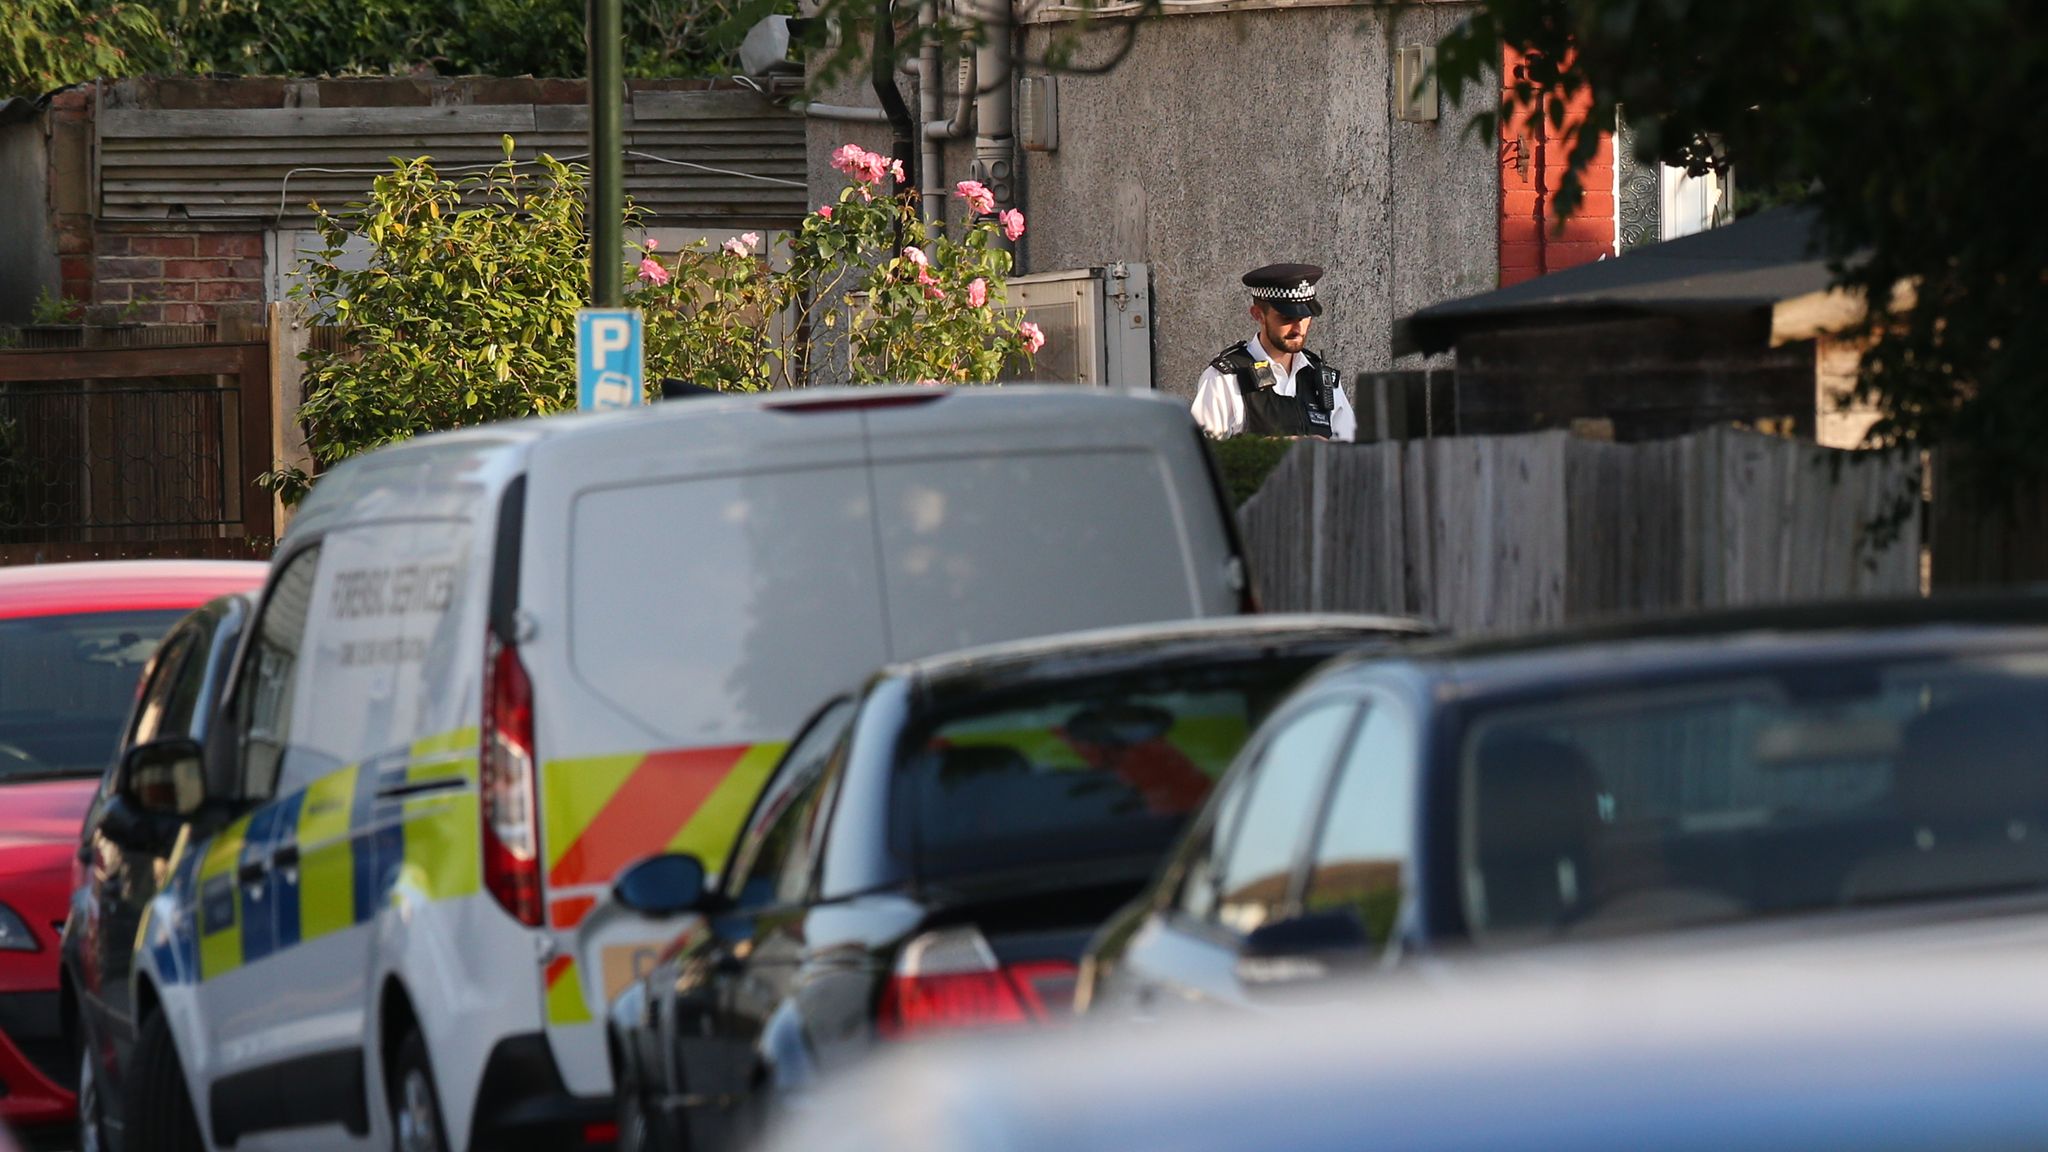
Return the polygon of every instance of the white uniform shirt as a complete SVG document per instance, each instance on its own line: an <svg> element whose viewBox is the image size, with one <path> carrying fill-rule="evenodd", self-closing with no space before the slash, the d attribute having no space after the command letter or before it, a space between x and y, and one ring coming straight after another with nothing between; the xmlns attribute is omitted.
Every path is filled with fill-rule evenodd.
<svg viewBox="0 0 2048 1152"><path fill-rule="evenodd" d="M1193 407L1193 414L1200 425L1214 437L1228 437L1244 432L1245 410L1238 383L1226 379L1212 364L1202 373ZM1273 392L1290 398L1296 394L1296 375L1307 367L1307 357L1301 353L1294 354L1292 368L1285 368L1255 337L1247 343L1252 360L1269 360L1275 383ZM1355 413L1343 389L1340 385L1335 391L1335 405L1331 415L1331 439L1348 443L1355 439L1357 423Z"/></svg>

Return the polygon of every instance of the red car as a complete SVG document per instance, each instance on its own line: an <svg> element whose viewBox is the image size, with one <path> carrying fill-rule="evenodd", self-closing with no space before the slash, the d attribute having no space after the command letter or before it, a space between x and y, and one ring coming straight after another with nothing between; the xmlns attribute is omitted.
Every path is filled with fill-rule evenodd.
<svg viewBox="0 0 2048 1152"><path fill-rule="evenodd" d="M260 587L268 565L252 561L98 561L0 569L0 1127L28 1132L74 1120L77 1061L61 1031L59 937L67 916L83 820L128 720L140 673L158 641L181 616L218 595Z"/></svg>

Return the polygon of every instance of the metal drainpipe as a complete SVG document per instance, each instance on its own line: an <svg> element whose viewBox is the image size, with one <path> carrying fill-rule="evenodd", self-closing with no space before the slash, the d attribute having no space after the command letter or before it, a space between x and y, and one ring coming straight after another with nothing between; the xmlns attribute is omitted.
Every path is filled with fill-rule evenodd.
<svg viewBox="0 0 2048 1152"><path fill-rule="evenodd" d="M934 137L933 130L942 117L942 90L937 80L941 56L937 38L938 0L921 0L917 17L921 38L917 74L919 109L921 216L927 225L943 218L943 182L941 142Z"/></svg>
<svg viewBox="0 0 2048 1152"><path fill-rule="evenodd" d="M907 169L916 167L917 157L913 144L916 128L909 109L896 86L894 77L896 46L893 3L884 5L874 31L871 58L871 79L873 88L893 130L892 158L901 162ZM909 175L915 180L918 174L914 172ZM901 191L900 185L892 190Z"/></svg>
<svg viewBox="0 0 2048 1152"><path fill-rule="evenodd" d="M975 55L978 75L974 177L992 191L999 210L1017 206L1017 189L1012 88L1012 44L1013 18L1011 0L979 0L977 6L984 38Z"/></svg>

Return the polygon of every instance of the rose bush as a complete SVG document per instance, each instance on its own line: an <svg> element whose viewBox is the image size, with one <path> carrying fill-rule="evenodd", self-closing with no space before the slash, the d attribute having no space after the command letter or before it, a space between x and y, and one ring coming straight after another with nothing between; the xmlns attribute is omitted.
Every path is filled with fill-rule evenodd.
<svg viewBox="0 0 2048 1152"><path fill-rule="evenodd" d="M584 170L542 156L536 173L513 161L509 136L502 165L459 179L443 176L426 157L403 161L375 181L369 198L338 213L316 210L323 247L299 266L304 280L293 292L346 331L341 341L306 353L305 400L298 413L318 470L368 449L428 432L573 407L575 312L587 300ZM815 347L840 343L855 382L987 382L1044 344L1037 327L1001 310L1011 259L995 238L1022 233L1022 214L991 215L993 198L971 181L955 189L969 211L958 237L920 219L914 192L891 197L879 187L901 165L849 145L834 157L850 181L835 201L808 215L775 254L754 231L668 254L649 238L626 263L630 303L643 309L645 364L650 381L672 376L726 390L801 386L818 377ZM262 480L295 501L314 478L281 466ZM628 203L628 230L644 230L644 214ZM351 259L366 242L368 261Z"/></svg>
<svg viewBox="0 0 2048 1152"><path fill-rule="evenodd" d="M1001 309L1012 256L995 241L1000 234L1013 241L1025 231L1023 213L1012 210L996 216L993 195L979 183L964 180L954 190L968 211L959 236L922 219L914 192L888 196L881 182L903 176L900 163L850 144L834 151L832 164L850 180L836 200L807 215L773 265L753 232L713 247L703 241L669 258L650 245L643 248L631 302L644 309L650 371L728 389L797 385L815 377L814 352L830 333L845 340L851 382L987 382L1012 362L1033 356L1045 342L1037 327Z"/></svg>

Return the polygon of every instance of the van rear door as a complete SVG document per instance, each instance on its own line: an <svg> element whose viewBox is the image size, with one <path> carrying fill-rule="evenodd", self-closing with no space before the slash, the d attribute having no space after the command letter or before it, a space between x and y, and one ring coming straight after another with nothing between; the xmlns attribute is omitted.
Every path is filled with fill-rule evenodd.
<svg viewBox="0 0 2048 1152"><path fill-rule="evenodd" d="M851 413L786 414L706 400L685 412L650 411L601 421L537 445L531 459L520 603L532 617L531 638L520 647L533 681L548 922L559 949L544 972L549 1032L570 1088L585 1093L609 1089L599 1020L604 1006L684 925L635 921L611 930L593 950L578 952L574 932L624 865L661 851L688 851L719 871L751 802L796 726L820 703L888 659L860 421Z"/></svg>
<svg viewBox="0 0 2048 1152"><path fill-rule="evenodd" d="M869 409L868 422L885 595L894 657L904 659L986 643L1095 627L1237 613L1242 575L1189 415L1179 403L1062 389L1003 388L949 393L941 403Z"/></svg>

